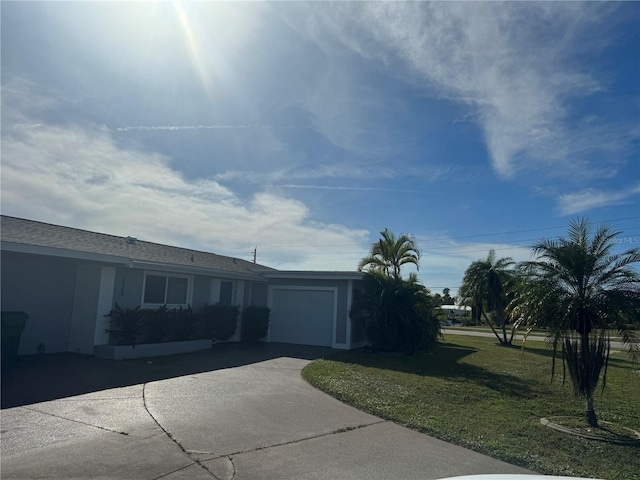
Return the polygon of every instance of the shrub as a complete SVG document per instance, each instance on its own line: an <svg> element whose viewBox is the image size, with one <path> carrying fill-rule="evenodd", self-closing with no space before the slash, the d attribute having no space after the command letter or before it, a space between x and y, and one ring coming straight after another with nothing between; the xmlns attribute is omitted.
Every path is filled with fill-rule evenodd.
<svg viewBox="0 0 640 480"><path fill-rule="evenodd" d="M170 326L174 312L174 310L170 310L166 305L164 305L156 309L147 309L141 310L144 335L144 343L156 343L168 341L171 339Z"/></svg>
<svg viewBox="0 0 640 480"><path fill-rule="evenodd" d="M204 338L211 338L215 340L224 341L229 339L235 332L237 328L238 319L240 310L238 306L234 305L228 305L216 304L203 307L200 312L200 329Z"/></svg>
<svg viewBox="0 0 640 480"><path fill-rule="evenodd" d="M241 336L242 340L257 340L265 337L267 333L269 324L270 309L267 307L259 307L249 306L244 309L241 328Z"/></svg>
<svg viewBox="0 0 640 480"><path fill-rule="evenodd" d="M440 324L434 312L434 302L427 289L419 283L416 277L411 277L407 280L380 272L369 272L365 275L361 289L354 291L354 300L350 315L355 326L363 332L366 339L375 350L388 351L401 351L412 353L417 350L425 350L436 344L440 331Z"/></svg>
<svg viewBox="0 0 640 480"><path fill-rule="evenodd" d="M114 328L105 330L110 334L111 342L116 345L130 345L134 346L141 338L144 332L143 317L143 312L139 307L123 309L116 303L114 308L105 316L110 318L110 323Z"/></svg>
<svg viewBox="0 0 640 480"><path fill-rule="evenodd" d="M189 307L170 310L168 329L168 341L185 341L196 337L196 324L199 316L194 312L190 306Z"/></svg>

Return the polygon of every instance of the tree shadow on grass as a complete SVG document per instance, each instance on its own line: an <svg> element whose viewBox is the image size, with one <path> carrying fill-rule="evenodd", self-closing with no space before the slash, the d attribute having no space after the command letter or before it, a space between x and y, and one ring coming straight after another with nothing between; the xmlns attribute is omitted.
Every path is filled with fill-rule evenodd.
<svg viewBox="0 0 640 480"><path fill-rule="evenodd" d="M534 398L537 392L532 388L532 384L516 376L493 371L461 361L465 357L479 351L473 348L463 347L455 344L441 343L434 350L427 352L419 352L412 355L397 353L373 353L362 351L341 353L331 357L331 360L357 365L364 367L390 370L420 376L440 378L458 382L471 382L509 396L519 398Z"/></svg>
<svg viewBox="0 0 640 480"><path fill-rule="evenodd" d="M633 360L627 351L612 348L611 354L609 360L609 366L614 366L619 368L630 369L634 368ZM546 357L548 357L550 362L553 355L553 352L551 346L536 347L532 347L528 345L525 345L524 352ZM562 358L562 354L560 348L556 354L556 360L561 366Z"/></svg>

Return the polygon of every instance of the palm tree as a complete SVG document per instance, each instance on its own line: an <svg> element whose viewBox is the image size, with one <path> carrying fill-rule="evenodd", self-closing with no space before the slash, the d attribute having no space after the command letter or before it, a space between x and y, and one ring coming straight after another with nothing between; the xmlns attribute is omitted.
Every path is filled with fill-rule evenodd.
<svg viewBox="0 0 640 480"><path fill-rule="evenodd" d="M408 353L429 348L435 344L440 331L440 324L435 314L436 306L428 290L420 282L413 272L407 280L392 275L380 270L371 270L365 275L360 289L356 290L350 314L351 319L361 328L366 338L374 349L385 351L404 351Z"/></svg>
<svg viewBox="0 0 640 480"><path fill-rule="evenodd" d="M382 271L397 278L400 278L400 270L403 265L409 264L413 264L419 269L420 252L414 239L407 234L403 234L396 238L394 234L386 229L380 233L382 238L377 242L373 244L368 256L362 259L358 266L359 272L364 269Z"/></svg>
<svg viewBox="0 0 640 480"><path fill-rule="evenodd" d="M506 306L508 289L514 278L514 272L510 267L515 263L509 257L496 260L495 251L491 249L486 260L479 260L472 263L465 272L462 284L459 291L460 304L470 306L483 315L485 319L500 342L508 345L512 343L514 330L512 328L511 337L507 339L506 325L507 321ZM486 313L494 313L497 325L502 329L502 339L497 332L493 322Z"/></svg>
<svg viewBox="0 0 640 480"><path fill-rule="evenodd" d="M630 329L630 323L637 322L640 309L640 275L632 267L633 263L640 261L640 250L633 248L618 254L613 253L615 238L621 232L615 232L607 225L601 225L593 236L589 220L581 219L571 222L568 231L568 238L561 237L554 240L544 239L533 247L533 254L537 257L535 261L526 262L520 265L524 280L512 303L518 323L531 327L543 323L549 326L549 341L553 349L552 378L555 371L556 355L561 352L564 366L568 369L575 396L586 399L586 420L591 427L598 427L593 401L593 396L603 371L602 388L606 387L606 374L611 345L610 330L616 329L632 354L636 355L640 348L636 331Z"/></svg>

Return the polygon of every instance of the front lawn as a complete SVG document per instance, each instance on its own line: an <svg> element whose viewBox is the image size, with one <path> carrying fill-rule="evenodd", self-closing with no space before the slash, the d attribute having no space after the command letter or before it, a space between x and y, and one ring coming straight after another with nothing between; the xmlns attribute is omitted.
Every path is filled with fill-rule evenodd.
<svg viewBox="0 0 640 480"><path fill-rule="evenodd" d="M303 375L311 384L344 402L362 410L442 439L544 474L593 477L611 480L640 480L640 445L615 445L567 435L541 425L540 417L582 415L583 403L573 398L569 379L562 386L562 363L558 364L556 380L550 384L551 360L550 353L542 342L528 342L526 350L499 346L495 339L450 335L432 352L423 352L410 356L399 354L372 354L361 351L345 352L313 362L304 369ZM610 362L606 389L602 395L599 389L595 399L596 411L600 419L640 431L640 368L627 360L626 354L614 353Z"/></svg>

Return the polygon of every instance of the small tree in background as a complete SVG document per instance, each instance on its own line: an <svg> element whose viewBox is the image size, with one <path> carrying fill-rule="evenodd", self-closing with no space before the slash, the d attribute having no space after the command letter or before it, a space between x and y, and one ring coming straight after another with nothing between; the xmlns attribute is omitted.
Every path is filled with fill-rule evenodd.
<svg viewBox="0 0 640 480"><path fill-rule="evenodd" d="M443 290L442 301L442 305L455 305L455 302L456 298L450 296L450 289L448 288L444 288Z"/></svg>
<svg viewBox="0 0 640 480"><path fill-rule="evenodd" d="M510 338L507 337L506 325L508 321L506 310L508 302L508 291L514 279L513 260L509 258L496 259L495 251L491 250L486 260L479 260L472 263L465 272L462 284L459 290L460 304L472 307L477 315L482 315L500 342L507 345L511 345L515 329L512 328ZM496 328L501 329L502 337L497 333ZM494 315L487 316L488 313Z"/></svg>

